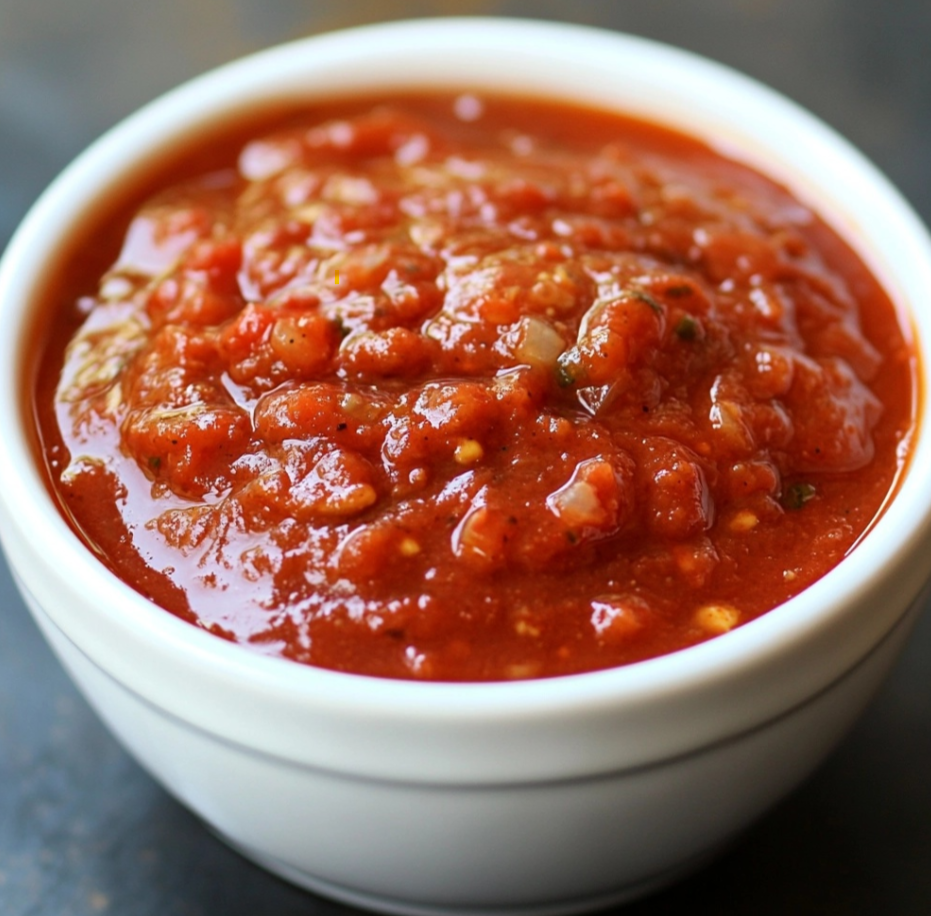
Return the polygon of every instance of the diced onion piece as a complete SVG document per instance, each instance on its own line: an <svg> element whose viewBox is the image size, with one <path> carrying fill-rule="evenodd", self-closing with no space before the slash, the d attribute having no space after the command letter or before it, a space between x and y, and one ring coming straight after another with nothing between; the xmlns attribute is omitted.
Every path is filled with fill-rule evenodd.
<svg viewBox="0 0 931 916"><path fill-rule="evenodd" d="M737 451L748 451L754 447L754 439L750 428L743 418L743 412L741 406L736 402L725 400L713 402L709 416L712 427L719 433L726 444L731 448Z"/></svg>
<svg viewBox="0 0 931 916"><path fill-rule="evenodd" d="M591 458L579 463L567 483L547 497L546 502L548 508L569 530L590 528L609 529L618 523L620 486L613 466L604 458Z"/></svg>
<svg viewBox="0 0 931 916"><path fill-rule="evenodd" d="M245 146L239 158L238 167L241 175L249 181L260 181L265 180L283 171L298 158L300 151L296 143L284 144L279 142L264 140L253 140Z"/></svg>
<svg viewBox="0 0 931 916"><path fill-rule="evenodd" d="M605 511L594 487L586 481L574 479L546 499L549 507L568 527L585 526L596 526L604 519Z"/></svg>
<svg viewBox="0 0 931 916"><path fill-rule="evenodd" d="M471 509L453 532L452 545L456 556L467 560L480 569L493 569L502 562L506 538L505 523L500 514L484 506L480 505Z"/></svg>
<svg viewBox="0 0 931 916"><path fill-rule="evenodd" d="M365 459L353 452L335 449L319 457L306 476L291 485L292 510L298 518L318 516L352 516L360 513L374 504L378 499L378 493L370 481L371 469Z"/></svg>
<svg viewBox="0 0 931 916"><path fill-rule="evenodd" d="M518 341L514 352L518 360L529 365L549 368L554 367L558 358L566 347L566 343L558 331L543 319L533 316L523 316L518 324Z"/></svg>

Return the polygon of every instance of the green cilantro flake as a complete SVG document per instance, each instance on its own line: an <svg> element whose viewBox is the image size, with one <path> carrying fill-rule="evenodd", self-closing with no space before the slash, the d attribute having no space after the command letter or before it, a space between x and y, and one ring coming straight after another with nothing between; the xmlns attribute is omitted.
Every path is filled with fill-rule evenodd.
<svg viewBox="0 0 931 916"><path fill-rule="evenodd" d="M555 372L557 384L562 388L568 388L575 384L578 378L578 367L571 362L565 353L556 360Z"/></svg>
<svg viewBox="0 0 931 916"><path fill-rule="evenodd" d="M697 320L690 315L683 315L676 324L675 333L678 338L684 341L693 341L697 338L699 330L699 325Z"/></svg>
<svg viewBox="0 0 931 916"><path fill-rule="evenodd" d="M812 484L806 483L797 483L790 486L786 492L783 501L786 508L792 510L796 510L800 509L816 495L816 489Z"/></svg>
<svg viewBox="0 0 931 916"><path fill-rule="evenodd" d="M663 315L663 310L661 306L653 296L647 292L641 289L633 289L629 292L632 297L648 306L659 315Z"/></svg>

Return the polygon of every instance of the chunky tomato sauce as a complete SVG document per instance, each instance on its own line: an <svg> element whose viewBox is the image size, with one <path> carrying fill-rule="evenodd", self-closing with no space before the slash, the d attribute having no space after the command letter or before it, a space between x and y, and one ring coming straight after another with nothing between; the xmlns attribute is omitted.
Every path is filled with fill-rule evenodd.
<svg viewBox="0 0 931 916"><path fill-rule="evenodd" d="M258 651L332 669L399 678L486 680L550 676L620 665L690 646L750 620L795 595L843 559L882 508L905 458L913 419L914 353L887 296L854 253L812 212L767 178L678 133L622 117L539 102L465 95L343 102L283 116L243 141L240 127L139 181L105 225L94 226L54 285L35 405L51 482L70 521L103 561L141 593L199 627Z"/></svg>

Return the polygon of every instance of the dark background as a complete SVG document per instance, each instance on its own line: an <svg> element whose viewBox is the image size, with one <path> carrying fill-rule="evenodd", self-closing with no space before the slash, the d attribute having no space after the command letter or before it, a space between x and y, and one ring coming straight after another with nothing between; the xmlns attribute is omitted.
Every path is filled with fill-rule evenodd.
<svg viewBox="0 0 931 916"><path fill-rule="evenodd" d="M0 250L37 194L66 163L103 130L162 91L214 65L281 40L363 22L411 16L465 14L527 15L601 25L669 42L739 68L786 93L845 134L889 175L928 223L931 216L931 0L550 0L499 2L352 0L0 0ZM264 873L224 847L144 774L103 729L46 649L0 562L0 913L4 916L247 916L349 913L349 909L304 893ZM624 910L627 916L678 916L682 914L829 916L929 916L931 908L931 616L926 615L890 681L850 737L811 780L752 829L729 852L697 876Z"/></svg>

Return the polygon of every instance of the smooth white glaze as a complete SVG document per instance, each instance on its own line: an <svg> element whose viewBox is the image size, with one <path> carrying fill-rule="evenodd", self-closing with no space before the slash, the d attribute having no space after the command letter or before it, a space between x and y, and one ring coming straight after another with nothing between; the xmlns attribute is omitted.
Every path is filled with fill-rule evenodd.
<svg viewBox="0 0 931 916"><path fill-rule="evenodd" d="M319 670L257 655L193 628L145 601L96 562L60 517L34 464L22 391L32 299L45 267L83 214L145 164L207 123L268 100L422 88L494 90L565 98L622 110L681 127L780 179L837 228L865 257L912 325L924 365L931 365L931 310L921 308L931 286L931 243L921 223L890 184L839 136L783 97L714 63L639 39L577 27L524 21L439 19L364 28L296 42L214 71L156 101L104 136L62 174L30 212L0 263L0 521L2 543L34 613L70 672L121 740L156 777L237 846L291 879L350 900L395 911L490 911L512 906L535 912L564 912L627 897L676 872L738 830L804 776L838 740L892 663L931 567L931 443L927 391L921 388L921 434L897 497L851 558L788 604L718 639L663 658L605 672L520 683L456 685L386 681ZM599 842L573 852L586 830Z"/></svg>

